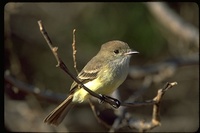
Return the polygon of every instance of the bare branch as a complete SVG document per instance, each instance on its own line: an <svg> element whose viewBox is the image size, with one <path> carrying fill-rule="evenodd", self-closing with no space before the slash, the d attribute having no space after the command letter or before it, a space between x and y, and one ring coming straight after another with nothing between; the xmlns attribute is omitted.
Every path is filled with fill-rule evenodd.
<svg viewBox="0 0 200 133"><path fill-rule="evenodd" d="M160 107L161 101L165 93L168 90L174 86L177 85L177 82L173 82L171 83L167 83L163 88L158 90L157 94L158 95L152 99L154 100L150 100L143 102L123 103L121 108L124 108L120 114L116 115L117 114L113 114L114 118L113 116L114 121L112 127L111 125L110 132L111 132L119 130L125 127L130 127L131 129L135 129L142 132L145 131L150 130L160 125ZM47 100L51 102L59 102L66 98L67 97L63 94L59 94L53 93L49 91L43 91L43 90L33 86L26 84L21 81L18 80L6 73L4 75L4 79L9 83L13 85L19 89L19 90L27 92L34 95L39 98ZM136 119L130 117L130 114L125 108L130 107L145 106L147 105L153 105L153 109L152 118L150 122L146 122L142 120L134 120ZM94 104L90 101L89 101L93 112L98 122L103 124L107 127L109 127L109 126L105 120L101 118L100 117L101 111L96 108Z"/></svg>
<svg viewBox="0 0 200 133"><path fill-rule="evenodd" d="M146 77L147 75L151 75L152 80L157 83L163 81L167 78L171 77L176 71L177 68L180 67L190 65L199 65L199 56L196 52L195 54L189 56L185 56L176 58L172 58L165 61L160 62L156 64L154 64L147 66L141 67L143 66L131 66L129 74L130 76L131 77L135 79L138 78Z"/></svg>
<svg viewBox="0 0 200 133"><path fill-rule="evenodd" d="M152 118L150 122L146 122L143 120L136 120L130 116L132 115L124 109L122 114L117 117L114 122L111 128L110 127L110 132L119 131L119 130L124 128L125 127L129 127L131 129L135 129L140 132L142 132L153 129L154 128L161 125L160 118L160 107L161 101L166 91L173 87L173 86L177 85L177 82L173 82L171 83L167 83L163 88L158 90L156 97L147 104L145 105L152 105L153 102L153 109ZM136 102L131 103L134 105L135 103Z"/></svg>
<svg viewBox="0 0 200 133"><path fill-rule="evenodd" d="M75 42L75 35L76 29L74 29L73 32L73 44L72 42L73 55L74 69L75 69L77 74L79 73L77 69L77 67L76 63L77 65L76 60L76 51L77 53Z"/></svg>
<svg viewBox="0 0 200 133"><path fill-rule="evenodd" d="M97 109L96 108L91 99L89 99L89 103L94 115L98 122L108 127L108 126L104 121L100 119L99 115L100 111Z"/></svg>
<svg viewBox="0 0 200 133"><path fill-rule="evenodd" d="M8 71L6 71L4 75L4 78L6 82L14 86L19 90L25 92L29 94L32 94L39 98L46 100L50 102L58 103L64 100L66 97L65 95L57 93L54 93L48 90L42 89L39 88L32 85L27 84L19 80L18 80L10 75Z"/></svg>
<svg viewBox="0 0 200 133"><path fill-rule="evenodd" d="M166 91L173 87L173 86L177 85L177 82L173 82L171 83L167 83L163 88L158 90L157 95L153 100L155 101L153 108L152 119L150 122L140 121L131 121L127 124L132 128L137 129L137 130L142 132L145 131L150 130L156 127L161 125L160 120L160 108L161 100L163 97Z"/></svg>
<svg viewBox="0 0 200 133"><path fill-rule="evenodd" d="M57 49L57 47L53 47L52 44L52 42L48 35L48 34L44 28L44 27L41 20L39 20L38 23L40 30L48 45L55 57L58 63L56 66L58 67L60 64L60 60L57 54L58 47Z"/></svg>
<svg viewBox="0 0 200 133"><path fill-rule="evenodd" d="M164 2L147 2L146 4L150 11L152 13L159 23L160 23L165 27L171 31L172 33L173 34L178 37L187 41L187 42L191 42L194 43L197 48L199 48L199 33L198 29L191 25L192 24L187 23L179 16L169 8L168 7Z"/></svg>

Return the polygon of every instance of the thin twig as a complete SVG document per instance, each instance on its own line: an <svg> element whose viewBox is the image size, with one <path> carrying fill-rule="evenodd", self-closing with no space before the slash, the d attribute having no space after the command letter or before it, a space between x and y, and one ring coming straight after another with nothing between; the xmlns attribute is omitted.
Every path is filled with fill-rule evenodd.
<svg viewBox="0 0 200 133"><path fill-rule="evenodd" d="M73 52L73 56L74 68L77 74L79 73L77 69L76 56L76 51L77 53L75 42L75 35L76 29L74 29L73 32L73 41L72 46Z"/></svg>
<svg viewBox="0 0 200 133"><path fill-rule="evenodd" d="M154 103L154 101L152 100L147 100L143 102L135 102L136 99L142 95L144 95L142 94L146 91L144 90L147 90L152 83L152 79L151 76L147 75L148 76L144 77L143 83L141 85L139 89L138 87L138 91L137 91L123 102L122 104L121 102L121 106L132 107L140 106L153 105ZM131 100L131 104L130 102ZM132 104L133 103L135 104Z"/></svg>
<svg viewBox="0 0 200 133"><path fill-rule="evenodd" d="M154 106L153 107L152 122L154 122L157 126L157 124L160 125L160 103L162 98L166 91L173 87L173 86L177 85L177 82L173 82L171 83L167 83L163 88L158 90L157 96L153 99L155 102Z"/></svg>
<svg viewBox="0 0 200 133"><path fill-rule="evenodd" d="M103 122L99 119L97 110L96 109L94 104L93 104L91 99L89 99L89 103L95 117L99 123Z"/></svg>
<svg viewBox="0 0 200 133"><path fill-rule="evenodd" d="M52 42L48 35L48 34L44 28L44 27L41 20L39 20L38 23L40 30L48 45L55 57L58 63L56 66L58 67L60 64L60 60L57 54L58 47L57 49L57 47L53 47L52 44Z"/></svg>
<svg viewBox="0 0 200 133"><path fill-rule="evenodd" d="M22 91L28 94L32 94L41 99L46 100L49 102L58 103L59 103L65 99L66 97L66 95L64 95L60 93L61 94L57 93L54 93L48 90L47 92L45 89L41 89L37 87L26 83L19 80L12 76L7 72L5 72L4 76L4 80L9 84L16 87L20 91Z"/></svg>
<svg viewBox="0 0 200 133"><path fill-rule="evenodd" d="M79 84L90 93L92 94L90 95L92 95L100 99L102 99L100 98L102 97L97 94L93 92L82 84L83 83L79 81L76 77L72 75L67 67L58 55L57 53L58 47L54 47L52 46L52 42L49 37L48 34L45 29L43 25L41 20L39 21L38 22L40 29L40 30L48 45L54 55L56 59L58 64L57 63L56 67L59 67L67 73L73 80Z"/></svg>
<svg viewBox="0 0 200 133"><path fill-rule="evenodd" d="M108 108L106 109L100 108L103 106L99 106L99 107L96 105L94 103L91 98L90 100L89 98L89 103L94 115L98 122L108 128L110 128L114 121L115 120L119 117L119 116L115 114L113 109L109 108L108 110Z"/></svg>
<svg viewBox="0 0 200 133"><path fill-rule="evenodd" d="M132 128L136 129L141 132L142 132L153 129L154 128L161 125L160 118L160 108L161 100L167 90L168 90L174 86L177 85L177 82L173 82L171 83L167 83L163 88L158 90L157 96L153 99L155 102L153 106L152 120L150 122L140 121L129 121L128 125Z"/></svg>
<svg viewBox="0 0 200 133"><path fill-rule="evenodd" d="M184 56L180 57L170 58L164 61L162 61L158 63L149 65L150 66L137 66L135 65L130 67L129 74L130 77L134 79L147 77L145 76L150 75L153 81L151 82L155 82L157 83L165 80L173 75L179 67L182 67L190 65L199 65L199 53L195 53L189 56Z"/></svg>
<svg viewBox="0 0 200 133"><path fill-rule="evenodd" d="M121 103L121 106L132 107L145 106L152 105L156 102L152 100L148 100L143 102L139 102L127 103L128 102Z"/></svg>
<svg viewBox="0 0 200 133"><path fill-rule="evenodd" d="M123 115L117 117L117 118L110 129L110 132L119 131L119 130L124 128L125 127L129 127L131 129L135 129L140 132L142 132L153 129L154 128L161 125L160 118L160 106L162 98L167 90L168 90L174 86L177 85L177 82L171 82L173 83L168 83L161 89L159 89L155 98L152 98L154 99L148 102L150 103L146 104L144 101L144 105L150 105L153 103L153 109L152 118L150 122L147 122L143 120L136 120L133 118L131 118L129 112L124 112ZM122 103L122 105L125 105L127 103ZM131 104L135 105L135 102ZM124 119L119 119L122 118Z"/></svg>
<svg viewBox="0 0 200 133"><path fill-rule="evenodd" d="M92 91L85 86L84 85L82 82L77 79L74 75L70 73L69 69L67 67L58 55L57 51L58 49L58 47L54 47L52 46L52 42L49 37L48 34L45 29L43 25L41 20L39 20L38 23L40 30L48 45L54 55L56 59L58 64L57 63L56 67L59 67L69 75L76 83L80 85L80 87L84 89L91 95L101 100L102 101L106 102L113 106L114 108L118 108L120 106L119 102L120 104L119 100L109 97L104 95L98 94Z"/></svg>

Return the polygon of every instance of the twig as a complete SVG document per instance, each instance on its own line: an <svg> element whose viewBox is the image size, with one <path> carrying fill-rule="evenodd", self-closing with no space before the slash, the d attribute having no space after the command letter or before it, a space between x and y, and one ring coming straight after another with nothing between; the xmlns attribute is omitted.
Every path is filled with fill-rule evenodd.
<svg viewBox="0 0 200 133"><path fill-rule="evenodd" d="M173 82L171 83L166 83L165 87L162 88L164 89L159 89L157 95L153 100L155 101L155 103L153 107L153 111L152 122L155 123L156 126L156 122L159 126L160 120L160 103L162 98L166 91L173 87L173 86L177 85L177 82Z"/></svg>
<svg viewBox="0 0 200 133"><path fill-rule="evenodd" d="M124 118L123 116L118 116L113 123L109 131L110 133L114 132L120 128L121 125L122 127L122 122Z"/></svg>
<svg viewBox="0 0 200 133"><path fill-rule="evenodd" d="M115 122L113 121L116 120L119 116L114 113L116 111L110 108L104 108L103 110L102 106L95 105L93 101L90 99L89 98L89 103L94 115L98 122L108 128L112 127L109 125L111 125Z"/></svg>
<svg viewBox="0 0 200 133"><path fill-rule="evenodd" d="M142 95L143 95L143 94L145 91L146 90L149 88L152 83L152 79L151 76L147 75L148 76L144 77L143 83L141 84L140 88L138 88L136 92L133 93L135 94L129 95L131 96L127 98L126 101L125 101L121 104L122 106L131 107L141 106L152 105L154 104L153 100L148 100L144 102L135 102L135 100ZM130 100L131 102L130 104L129 102ZM131 103L133 103L134 101L134 104Z"/></svg>
<svg viewBox="0 0 200 133"><path fill-rule="evenodd" d="M157 83L163 81L167 78L171 77L175 72L177 69L177 68L189 65L199 65L199 54L195 53L195 54L189 56L185 56L176 58L171 58L161 62L147 66L144 67L140 66L132 66L130 67L130 71L129 73L130 77L134 78L134 79L138 78L142 78L148 76L146 75L151 75L152 80Z"/></svg>
<svg viewBox="0 0 200 133"><path fill-rule="evenodd" d="M147 100L143 102L138 102L126 103L128 102L121 103L121 106L132 107L145 106L149 105L147 106L152 105L156 102L153 100Z"/></svg>
<svg viewBox="0 0 200 133"><path fill-rule="evenodd" d="M41 20L39 20L38 23L40 30L48 45L54 55L56 59L58 64L57 63L56 67L59 67L64 71L78 84L84 89L91 95L101 100L102 101L106 102L113 106L114 108L118 108L120 106L120 102L116 99L112 98L111 100L111 98L104 95L98 94L92 91L85 86L84 85L81 81L80 81L74 76L70 72L66 65L64 63L58 55L57 51L58 49L58 47L54 47L52 46L52 42L49 37L43 25Z"/></svg>
<svg viewBox="0 0 200 133"><path fill-rule="evenodd" d="M58 63L56 66L56 67L60 66L61 63L59 58L57 54L58 47L54 47L52 46L52 42L48 35L48 34L44 28L44 27L41 20L39 20L38 23L40 30L48 45L55 57Z"/></svg>
<svg viewBox="0 0 200 133"><path fill-rule="evenodd" d="M131 129L136 129L138 131L142 132L153 129L154 128L161 125L160 118L160 106L163 95L164 97L165 92L174 86L177 85L177 82L173 82L171 83L167 83L163 88L158 90L156 97L152 100L148 102L147 103L149 104L145 104L145 102L144 101L144 105L151 105L153 104L153 109L152 118L150 122L146 122L143 120L136 120L130 117L130 113L124 111L122 115L117 117L112 126L110 129L110 132L119 131L119 130L124 128L125 127L129 127ZM135 105L135 102L131 104ZM123 104L124 106L124 103Z"/></svg>
<svg viewBox="0 0 200 133"><path fill-rule="evenodd" d="M89 103L95 117L99 123L102 123L102 120L99 119L98 114L99 114L95 107L95 105L93 104L91 99L89 99Z"/></svg>
<svg viewBox="0 0 200 133"><path fill-rule="evenodd" d="M76 66L77 66L76 63L77 65L76 60L76 52L77 52L75 44L75 35L76 29L74 29L73 32L73 44L72 42L73 55L74 69L75 69L77 74L79 73Z"/></svg>
<svg viewBox="0 0 200 133"><path fill-rule="evenodd" d="M163 88L158 90L157 96L153 99L155 102L153 107L152 120L149 122L140 121L134 122L136 121L131 121L127 124L132 128L137 129L137 130L142 132L153 129L154 128L161 125L160 120L160 108L161 100L167 90L168 90L174 86L177 85L177 82L173 82L171 83L167 83Z"/></svg>
<svg viewBox="0 0 200 133"><path fill-rule="evenodd" d="M44 99L50 102L53 102L58 103L62 101L66 98L66 96L61 94L56 93L52 93L52 92L48 90L49 91L45 91L45 89L41 89L32 85L27 84L17 79L10 75L8 71L6 71L4 75L4 78L6 82L14 86L19 90L25 92L29 94L32 94L39 98Z"/></svg>

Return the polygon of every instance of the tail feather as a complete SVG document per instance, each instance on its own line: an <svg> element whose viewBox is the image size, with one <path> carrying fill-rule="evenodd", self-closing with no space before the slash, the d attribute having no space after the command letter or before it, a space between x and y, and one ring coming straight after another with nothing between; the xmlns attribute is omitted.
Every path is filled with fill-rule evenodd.
<svg viewBox="0 0 200 133"><path fill-rule="evenodd" d="M49 114L44 120L44 122L50 124L58 126L63 120L69 111L74 105L72 101L73 99L73 95L69 95L64 101Z"/></svg>

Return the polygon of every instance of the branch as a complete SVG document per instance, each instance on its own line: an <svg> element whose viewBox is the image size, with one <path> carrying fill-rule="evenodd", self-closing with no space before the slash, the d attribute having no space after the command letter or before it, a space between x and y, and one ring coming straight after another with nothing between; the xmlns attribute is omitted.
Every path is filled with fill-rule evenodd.
<svg viewBox="0 0 200 133"><path fill-rule="evenodd" d="M173 87L173 86L177 85L177 82L173 82L171 83L167 83L163 88L158 90L157 95L153 100L155 101L155 103L153 107L152 119L151 122L147 122L141 121L139 123L137 122L138 123L132 122L134 123L130 122L129 125L131 127L137 129L140 131L145 131L150 130L156 127L161 125L160 122L160 108L161 100L163 97L166 91Z"/></svg>
<svg viewBox="0 0 200 133"><path fill-rule="evenodd" d="M76 60L76 52L77 52L75 44L75 33L76 29L74 29L73 32L73 41L72 46L73 52L73 56L74 68L77 74L79 73L76 66L77 66L76 63L77 65Z"/></svg>
<svg viewBox="0 0 200 133"><path fill-rule="evenodd" d="M160 125L160 107L161 101L165 93L166 92L171 88L178 84L175 82L171 82L173 83L167 83L163 88L158 90L157 95L153 100L149 100L144 102L122 103L121 105L127 108L128 107L133 107L142 106L153 105L152 121L148 122L144 122L143 120L136 120L130 117L129 118L130 114L126 109L123 109L122 113L118 114L119 115L114 114L114 110L113 109L113 114L109 114L109 118L112 115L112 119L105 119L101 111L100 111L95 107L91 101L89 101L93 112L97 120L101 123L108 127L109 127L109 124L113 126L110 128L110 132L116 131L121 129L125 127L129 127L132 129L136 129L139 131L145 131L150 130ZM53 102L58 102L62 101L67 97L63 94L59 94L53 93L49 91L42 91L44 90L38 88L31 85L26 84L16 79L5 72L4 77L5 81L15 86L16 87L20 90L34 95L39 98L47 100ZM107 121L111 121L113 123L111 123Z"/></svg>
<svg viewBox="0 0 200 133"><path fill-rule="evenodd" d="M130 77L135 79L138 78L142 78L148 76L146 75L151 75L153 82L159 82L163 81L167 78L171 77L175 72L178 67L180 67L190 65L199 65L199 56L196 52L195 54L189 56L185 56L176 58L172 58L165 61L160 62L156 64L154 64L147 66L132 66L129 73Z"/></svg>
<svg viewBox="0 0 200 133"><path fill-rule="evenodd" d="M198 29L191 25L192 24L187 23L177 14L169 8L168 7L164 2L147 2L146 4L150 12L152 13L159 23L160 23L165 27L171 31L172 33L173 34L182 39L187 40L185 41L190 42L194 43L197 48L199 48L199 33Z"/></svg>
<svg viewBox="0 0 200 133"><path fill-rule="evenodd" d="M89 103L93 113L98 122L106 126L108 126L105 121L101 120L99 116L100 115L100 111L96 108L91 99L89 99Z"/></svg>
<svg viewBox="0 0 200 133"><path fill-rule="evenodd" d="M158 90L157 95L155 98L153 98L152 102L154 102L153 107L153 109L152 118L150 122L146 122L143 120L136 120L130 117L130 113L126 112L125 117L118 116L118 118L124 118L122 119L121 119L116 120L121 122L118 122L118 125L113 125L110 130L111 131L117 131L125 127L130 127L132 129L136 129L138 131L142 132L153 129L154 128L161 125L160 118L160 107L161 101L166 91L167 91L174 86L177 85L177 82L174 82L170 83L166 83L166 84L163 88ZM132 104L134 104L133 102Z"/></svg>
<svg viewBox="0 0 200 133"><path fill-rule="evenodd" d="M58 49L58 47L54 47L52 46L52 42L49 37L48 34L45 29L43 25L41 20L39 20L38 23L40 30L48 45L56 59L58 64L57 63L56 67L59 67L64 71L78 84L84 89L91 95L101 100L102 101L106 102L113 106L114 108L118 108L120 106L120 102L116 99L112 98L111 100L111 98L104 95L98 94L92 91L85 86L84 85L81 81L80 81L74 76L70 72L66 65L64 63L58 55L57 51Z"/></svg>
<svg viewBox="0 0 200 133"><path fill-rule="evenodd" d="M27 84L19 80L18 80L12 76L10 75L8 71L6 71L4 75L4 78L6 82L14 86L19 90L25 92L29 94L32 94L39 98L46 100L50 102L58 103L59 102L63 101L66 97L65 95L57 93L53 93L53 92L48 90L47 92L45 89L41 89L32 85Z"/></svg>

